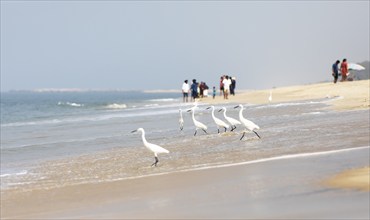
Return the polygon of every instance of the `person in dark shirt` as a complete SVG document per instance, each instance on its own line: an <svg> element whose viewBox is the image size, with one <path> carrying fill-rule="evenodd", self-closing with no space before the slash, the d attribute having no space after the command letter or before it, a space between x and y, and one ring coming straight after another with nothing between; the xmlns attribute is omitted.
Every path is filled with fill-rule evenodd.
<svg viewBox="0 0 370 220"><path fill-rule="evenodd" d="M191 86L191 96L193 100L194 102L195 100L198 96L198 82L197 84L196 79L193 79L192 82L193 82Z"/></svg>
<svg viewBox="0 0 370 220"><path fill-rule="evenodd" d="M338 59L332 66L332 76L334 77L334 81L332 82L336 83L338 79L339 71L338 66L340 62Z"/></svg>

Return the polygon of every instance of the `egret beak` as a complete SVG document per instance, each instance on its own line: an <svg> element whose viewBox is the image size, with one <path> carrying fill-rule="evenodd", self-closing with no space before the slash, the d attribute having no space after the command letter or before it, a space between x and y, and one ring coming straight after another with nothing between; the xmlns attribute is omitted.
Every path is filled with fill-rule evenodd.
<svg viewBox="0 0 370 220"><path fill-rule="evenodd" d="M207 107L206 110L210 109L212 107Z"/></svg>
<svg viewBox="0 0 370 220"><path fill-rule="evenodd" d="M234 109L238 108L240 106L235 106Z"/></svg>
<svg viewBox="0 0 370 220"><path fill-rule="evenodd" d="M187 111L187 112L191 112L193 110L190 109L188 110Z"/></svg>
<svg viewBox="0 0 370 220"><path fill-rule="evenodd" d="M224 109L219 109L218 112L220 112Z"/></svg>
<svg viewBox="0 0 370 220"><path fill-rule="evenodd" d="M137 132L137 130L133 130L133 131L130 132L132 133Z"/></svg>

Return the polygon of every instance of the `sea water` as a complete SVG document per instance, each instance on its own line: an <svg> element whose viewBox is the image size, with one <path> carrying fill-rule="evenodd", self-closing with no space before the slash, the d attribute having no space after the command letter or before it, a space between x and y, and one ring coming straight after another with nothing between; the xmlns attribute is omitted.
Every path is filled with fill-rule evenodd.
<svg viewBox="0 0 370 220"><path fill-rule="evenodd" d="M245 107L244 116L260 126L260 139L253 133L247 132L243 140L239 140L244 131L241 125L233 132L221 130L219 134L211 116L211 110L205 110L209 105L205 102L199 103L195 113L196 119L207 125L207 135L200 129L194 137L195 130L190 113L186 112L194 103L183 103L179 93L152 93L136 91L38 92L25 91L21 92L1 92L1 189L29 189L55 187L67 185L109 181L202 168L218 166L298 153L306 153L369 146L369 114L368 110L341 112L328 110L327 106L335 99L340 97L301 101L255 105L248 103L242 103ZM169 150L170 154L160 155L158 167L149 166L154 162L154 155L143 146L140 133L130 133L140 127L145 128L147 140ZM216 106L215 116L224 120L223 114L217 110L226 106L228 116L238 119L239 109L234 109L235 103L226 102ZM179 109L183 110L183 117L185 121L184 130L179 129Z"/></svg>

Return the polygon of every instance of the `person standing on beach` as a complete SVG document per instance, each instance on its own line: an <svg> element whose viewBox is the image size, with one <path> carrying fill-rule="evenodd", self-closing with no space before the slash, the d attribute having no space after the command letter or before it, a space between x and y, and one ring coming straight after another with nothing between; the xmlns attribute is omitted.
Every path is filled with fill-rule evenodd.
<svg viewBox="0 0 370 220"><path fill-rule="evenodd" d="M340 62L338 59L332 66L332 74L334 78L334 81L332 82L336 83L338 79L339 72L339 68L338 66Z"/></svg>
<svg viewBox="0 0 370 220"><path fill-rule="evenodd" d="M234 96L235 96L236 81L236 78L235 77L231 77L230 93L230 94Z"/></svg>
<svg viewBox="0 0 370 220"><path fill-rule="evenodd" d="M216 93L216 89L214 85L213 87L213 99L215 99Z"/></svg>
<svg viewBox="0 0 370 220"><path fill-rule="evenodd" d="M341 73L342 77L341 78L341 82L346 81L348 73L348 64L346 59L343 59L342 63L341 64Z"/></svg>
<svg viewBox="0 0 370 220"><path fill-rule="evenodd" d="M224 80L222 81L224 89L224 99L228 99L229 90L230 90L231 81L228 76L225 76Z"/></svg>
<svg viewBox="0 0 370 220"><path fill-rule="evenodd" d="M204 91L205 87L204 86L204 82L201 81L199 87L200 92L199 93L200 98L203 98L204 96Z"/></svg>
<svg viewBox="0 0 370 220"><path fill-rule="evenodd" d="M195 100L198 96L198 82L197 84L196 79L193 79L192 82L193 82L191 86L191 96L193 101L195 101Z"/></svg>
<svg viewBox="0 0 370 220"><path fill-rule="evenodd" d="M188 83L188 80L185 80L182 86L183 100L183 102L188 102L188 96L190 89L190 87Z"/></svg>
<svg viewBox="0 0 370 220"><path fill-rule="evenodd" d="M224 77L225 76L221 76L220 79L220 96L222 96L223 95L224 87L223 83Z"/></svg>

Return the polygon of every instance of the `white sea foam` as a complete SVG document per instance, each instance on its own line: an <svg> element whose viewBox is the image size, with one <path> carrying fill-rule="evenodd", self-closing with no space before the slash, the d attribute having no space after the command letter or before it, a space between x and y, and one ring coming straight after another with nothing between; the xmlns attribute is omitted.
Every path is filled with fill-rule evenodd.
<svg viewBox="0 0 370 220"><path fill-rule="evenodd" d="M127 108L127 105L126 104L122 104L112 103L114 104L110 104L105 107L105 108L112 109L123 109Z"/></svg>
<svg viewBox="0 0 370 220"><path fill-rule="evenodd" d="M309 102L297 102L281 103L267 105L263 105L255 107L256 109L267 108L278 108L282 107L297 106L302 105L319 104L324 102L316 101L311 101Z"/></svg>
<svg viewBox="0 0 370 220"><path fill-rule="evenodd" d="M72 102L58 102L58 105L62 106L66 106L79 107L83 107L84 105L85 104L81 104Z"/></svg>
<svg viewBox="0 0 370 220"><path fill-rule="evenodd" d="M9 173L1 174L0 177L16 176L24 175L28 173L28 171L27 170L23 170L17 173Z"/></svg>
<svg viewBox="0 0 370 220"><path fill-rule="evenodd" d="M156 102L170 102L177 101L180 99L170 98L165 98L161 99L152 99L147 101Z"/></svg>
<svg viewBox="0 0 370 220"><path fill-rule="evenodd" d="M311 112L307 113L303 113L302 115L316 115L323 114L323 112Z"/></svg>
<svg viewBox="0 0 370 220"><path fill-rule="evenodd" d="M12 123L2 124L1 127L9 127L26 126L41 125L50 124L54 124L63 122L62 120L56 119L52 119L50 120L37 121L25 122L16 122Z"/></svg>
<svg viewBox="0 0 370 220"><path fill-rule="evenodd" d="M145 107L156 107L160 105L158 104L149 104L145 105Z"/></svg>

